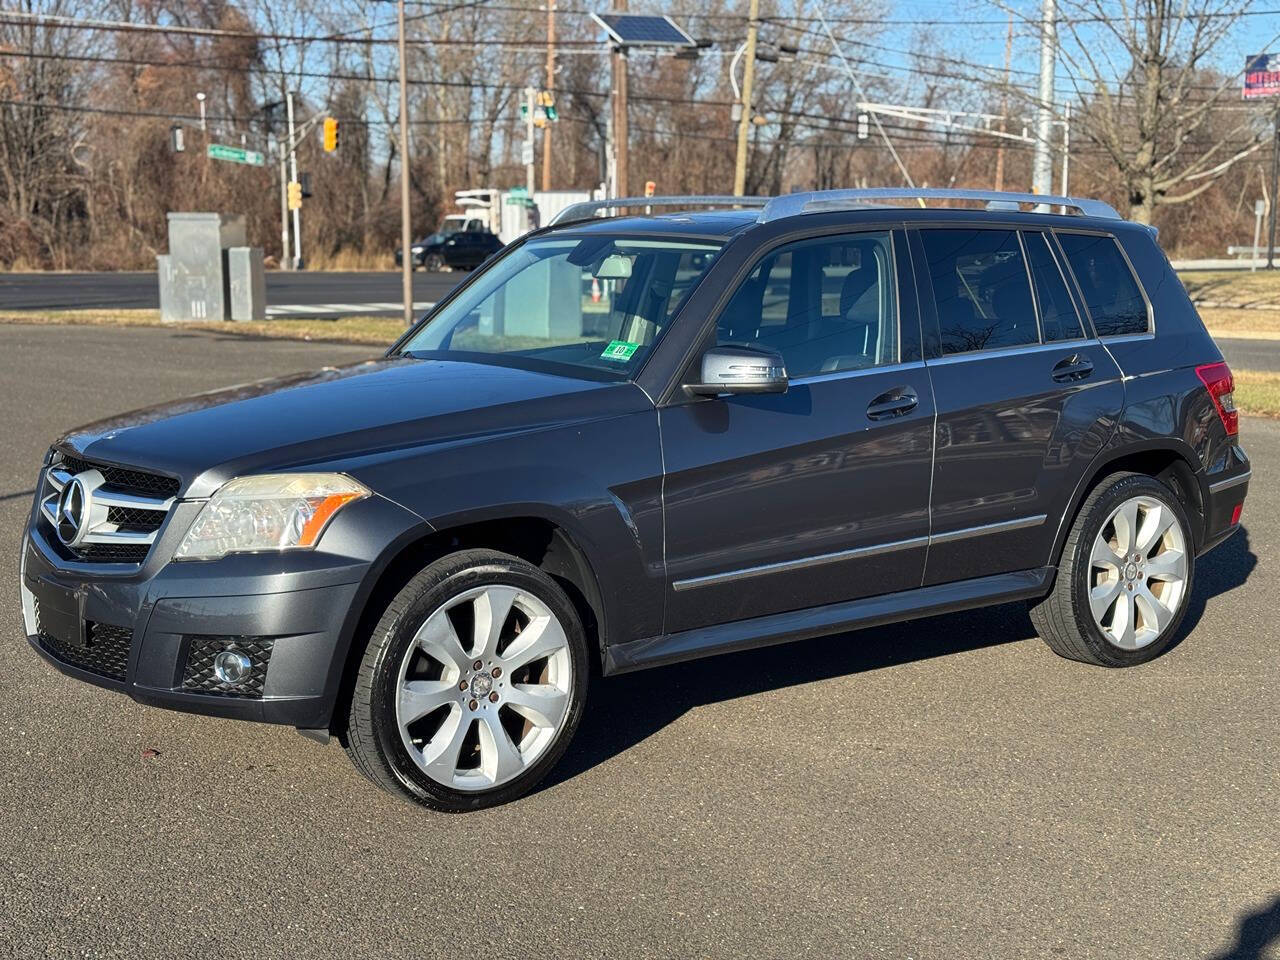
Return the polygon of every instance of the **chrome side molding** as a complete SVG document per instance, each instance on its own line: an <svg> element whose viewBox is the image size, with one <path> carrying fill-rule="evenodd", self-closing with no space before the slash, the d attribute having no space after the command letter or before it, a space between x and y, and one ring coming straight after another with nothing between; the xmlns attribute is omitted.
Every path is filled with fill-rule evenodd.
<svg viewBox="0 0 1280 960"><path fill-rule="evenodd" d="M727 571L673 581L672 590L679 592L700 587L718 585L759 576L802 569L847 560L868 557L918 547L949 543L975 537L1018 530L1040 525L1046 521L1047 515L1041 514L934 534L811 556Z"/></svg>

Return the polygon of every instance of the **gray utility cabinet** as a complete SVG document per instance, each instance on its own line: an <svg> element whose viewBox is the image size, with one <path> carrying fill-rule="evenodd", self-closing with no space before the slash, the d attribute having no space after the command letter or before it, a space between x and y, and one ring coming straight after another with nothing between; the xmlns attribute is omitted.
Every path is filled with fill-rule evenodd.
<svg viewBox="0 0 1280 960"><path fill-rule="evenodd" d="M157 258L162 318L166 322L220 321L232 317L233 292L241 294L234 313L235 319L255 319L265 315L265 285L261 265L261 250L257 250L257 277L255 281L251 248L247 248L244 214L169 212L168 216L169 254ZM237 273L241 278L234 290L229 251L238 247L247 252L236 258Z"/></svg>
<svg viewBox="0 0 1280 960"><path fill-rule="evenodd" d="M262 321L266 319L266 294L263 250L259 247L236 246L227 251L230 297L230 319L234 321Z"/></svg>

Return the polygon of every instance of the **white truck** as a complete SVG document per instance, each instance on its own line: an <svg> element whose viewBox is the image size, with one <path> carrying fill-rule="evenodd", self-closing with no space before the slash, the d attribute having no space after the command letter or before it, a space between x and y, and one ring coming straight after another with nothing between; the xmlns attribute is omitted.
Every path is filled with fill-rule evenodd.
<svg viewBox="0 0 1280 960"><path fill-rule="evenodd" d="M534 191L531 200L525 188L502 190L495 188L479 188L455 192L457 204L463 213L448 215L445 219L446 227L456 221L459 225L469 225L478 219L506 245L531 230L547 223L566 206L593 199L592 191L585 190Z"/></svg>

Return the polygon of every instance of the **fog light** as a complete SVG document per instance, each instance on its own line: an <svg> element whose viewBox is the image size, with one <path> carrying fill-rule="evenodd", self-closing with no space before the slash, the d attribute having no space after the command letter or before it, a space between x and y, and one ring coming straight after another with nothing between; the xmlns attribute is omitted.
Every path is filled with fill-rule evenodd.
<svg viewBox="0 0 1280 960"><path fill-rule="evenodd" d="M228 649L218 653L214 658L213 667L216 678L221 682L229 684L237 684L249 677L252 667L252 663L249 657L241 651L236 649Z"/></svg>

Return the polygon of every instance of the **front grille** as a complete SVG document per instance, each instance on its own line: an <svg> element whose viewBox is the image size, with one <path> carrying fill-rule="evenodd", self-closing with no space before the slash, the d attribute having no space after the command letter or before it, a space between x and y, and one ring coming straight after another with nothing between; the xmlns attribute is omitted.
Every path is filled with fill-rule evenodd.
<svg viewBox="0 0 1280 960"><path fill-rule="evenodd" d="M256 699L262 697L267 671L275 640L268 638L229 636L189 635L186 639L188 647L182 687L188 690L225 696ZM230 649L238 650L248 656L252 664L249 676L235 684L224 683L214 673L214 660L218 653Z"/></svg>
<svg viewBox="0 0 1280 960"><path fill-rule="evenodd" d="M41 643L60 660L102 676L123 682L126 678L132 640L132 629L93 622L85 623L86 646L60 640L45 632L40 626L38 600L35 606L36 621Z"/></svg>
<svg viewBox="0 0 1280 960"><path fill-rule="evenodd" d="M162 521L164 514L152 510L124 507L110 507L107 516L108 522L115 524L122 529L145 531L157 529Z"/></svg>
<svg viewBox="0 0 1280 960"><path fill-rule="evenodd" d="M48 529L49 541L57 546L68 559L86 562L140 564L145 560L179 488L178 480L138 470L95 463L77 457L60 455L46 472L41 497L41 511ZM73 479L91 471L97 472L83 481L83 504L91 525L81 539L68 535L64 541L58 531L59 513L64 490ZM89 501L98 506L97 511L89 510ZM100 510L101 504L106 506L105 517Z"/></svg>
<svg viewBox="0 0 1280 960"><path fill-rule="evenodd" d="M102 473L107 484L124 491L144 495L165 498L177 496L180 482L176 479L133 469L94 463L75 457L64 455L57 461L68 473L77 474L94 468Z"/></svg>
<svg viewBox="0 0 1280 960"><path fill-rule="evenodd" d="M144 561L150 549L150 544L86 544L68 551L78 559L87 562L114 563L130 563L139 564Z"/></svg>

